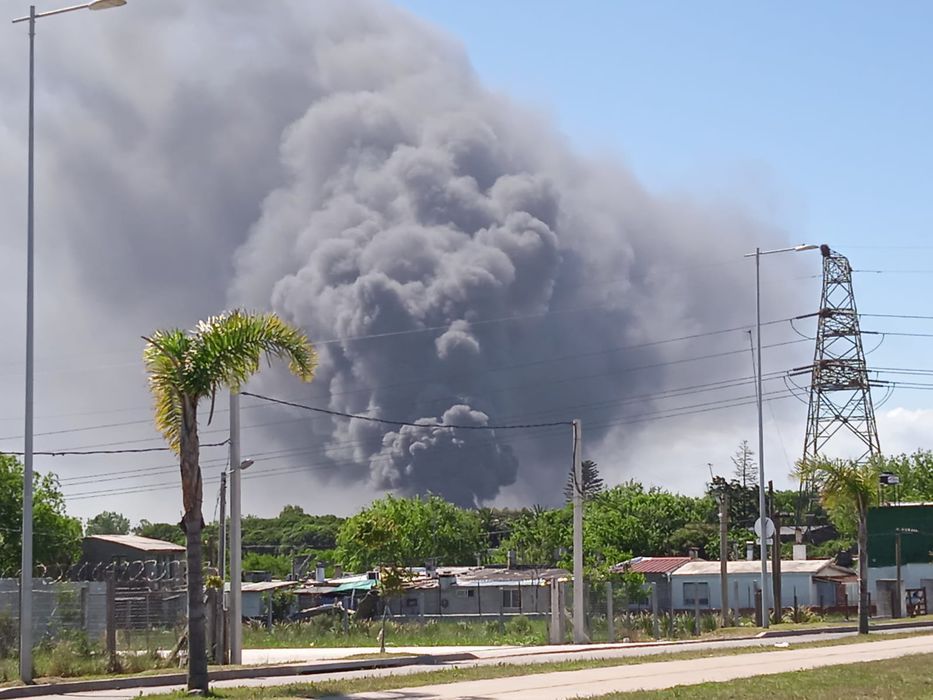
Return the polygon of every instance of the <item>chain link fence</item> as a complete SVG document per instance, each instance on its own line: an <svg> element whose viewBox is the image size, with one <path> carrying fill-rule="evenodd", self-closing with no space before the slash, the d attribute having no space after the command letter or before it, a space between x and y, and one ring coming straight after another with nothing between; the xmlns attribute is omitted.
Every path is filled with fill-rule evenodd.
<svg viewBox="0 0 933 700"><path fill-rule="evenodd" d="M160 578L156 581L140 579L118 581L111 575L104 581L69 581L41 578L32 579L32 637L34 641L34 661L38 675L66 676L105 672L115 667L140 670L157 665L177 651L186 623L187 608L184 581ZM20 624L20 581L16 578L0 578L0 681L17 678Z"/></svg>

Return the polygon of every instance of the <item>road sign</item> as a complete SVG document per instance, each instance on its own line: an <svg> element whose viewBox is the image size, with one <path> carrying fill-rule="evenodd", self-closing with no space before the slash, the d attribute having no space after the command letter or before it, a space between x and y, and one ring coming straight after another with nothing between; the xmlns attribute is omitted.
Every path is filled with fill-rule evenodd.
<svg viewBox="0 0 933 700"><path fill-rule="evenodd" d="M775 527L773 521L769 518L765 518L765 539L771 540L775 533ZM760 539L762 535L761 530L761 520L759 517L754 524L754 530Z"/></svg>

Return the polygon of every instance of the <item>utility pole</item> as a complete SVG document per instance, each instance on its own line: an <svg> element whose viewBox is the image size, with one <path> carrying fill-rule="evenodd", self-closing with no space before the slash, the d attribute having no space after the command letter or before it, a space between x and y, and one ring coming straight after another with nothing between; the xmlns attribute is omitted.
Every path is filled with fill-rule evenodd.
<svg viewBox="0 0 933 700"><path fill-rule="evenodd" d="M728 578L728 538L729 504L728 493L724 490L720 490L719 497L720 510L719 514L720 524L720 559L721 611L721 623L723 627L730 626Z"/></svg>
<svg viewBox="0 0 933 700"><path fill-rule="evenodd" d="M769 493L771 516L774 526L774 531L772 549L772 574L773 596L774 624L781 623L782 607L781 548L780 530L781 526L781 516L775 504L773 482L769 480Z"/></svg>
<svg viewBox="0 0 933 700"><path fill-rule="evenodd" d="M574 479L573 502L573 639L576 644L586 643L587 639L585 627L583 560L583 484L582 461L582 427L579 419L574 419L572 423L573 437L573 467Z"/></svg>
<svg viewBox="0 0 933 700"><path fill-rule="evenodd" d="M225 627L224 604L224 587L223 583L226 579L226 518L227 472L225 469L221 474L220 490L218 560L218 572L221 582L220 592L217 605L215 641L215 663L223 664L227 657Z"/></svg>
<svg viewBox="0 0 933 700"><path fill-rule="evenodd" d="M901 538L902 532L900 528L897 528L895 534L896 585L895 602L892 611L892 616L898 618L902 617L901 608L902 568L902 549Z"/></svg>
<svg viewBox="0 0 933 700"><path fill-rule="evenodd" d="M239 666L242 662L242 601L241 597L242 567L240 467L241 463L240 446L239 393L235 390L230 390L230 410L229 443L231 478L230 577L230 590L229 603L230 625L229 635L230 649L230 663Z"/></svg>

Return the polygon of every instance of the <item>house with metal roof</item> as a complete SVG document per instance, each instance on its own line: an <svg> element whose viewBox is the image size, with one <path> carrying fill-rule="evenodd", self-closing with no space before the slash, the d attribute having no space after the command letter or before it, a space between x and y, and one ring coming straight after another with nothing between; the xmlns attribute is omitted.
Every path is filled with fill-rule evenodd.
<svg viewBox="0 0 933 700"><path fill-rule="evenodd" d="M686 564L697 559L689 556L673 556L671 557L636 557L616 565L611 569L612 573L638 573L644 576L648 584L654 587L657 593L659 610L669 610L672 606L671 574Z"/></svg>
<svg viewBox="0 0 933 700"><path fill-rule="evenodd" d="M111 571L120 579L147 579L168 580L180 578L184 572L185 547L170 542L133 535L93 535L85 537L82 541L82 550L83 578L100 578L105 570Z"/></svg>
<svg viewBox="0 0 933 700"><path fill-rule="evenodd" d="M409 616L497 616L546 614L550 611L550 585L556 581L569 580L570 574L565 569L521 567L442 567L415 577L407 584L403 593L388 602L393 614Z"/></svg>
<svg viewBox="0 0 933 700"><path fill-rule="evenodd" d="M856 571L836 565L831 559L815 560L785 560L781 562L781 607L790 607L794 605L820 607L833 607L857 601ZM721 610L722 599L719 561L691 561L681 566L671 573L672 607L677 610ZM755 593L760 583L760 561L727 561L730 608L755 609ZM771 572L770 560L766 571Z"/></svg>

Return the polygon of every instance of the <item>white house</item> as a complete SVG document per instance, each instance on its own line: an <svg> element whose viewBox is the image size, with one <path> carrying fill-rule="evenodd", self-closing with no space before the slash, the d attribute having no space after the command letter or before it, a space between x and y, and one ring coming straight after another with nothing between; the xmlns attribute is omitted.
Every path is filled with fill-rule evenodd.
<svg viewBox="0 0 933 700"><path fill-rule="evenodd" d="M846 595L851 606L857 603L856 572L835 564L830 559L819 560L789 560L781 562L782 596L781 607L792 607L795 601L802 606L830 607L843 604ZM702 609L721 609L722 603L719 561L692 561L681 566L670 574L672 589L672 609L691 610L697 605ZM760 584L760 561L741 560L727 562L730 607L755 608L755 591ZM771 561L767 570L771 574Z"/></svg>

